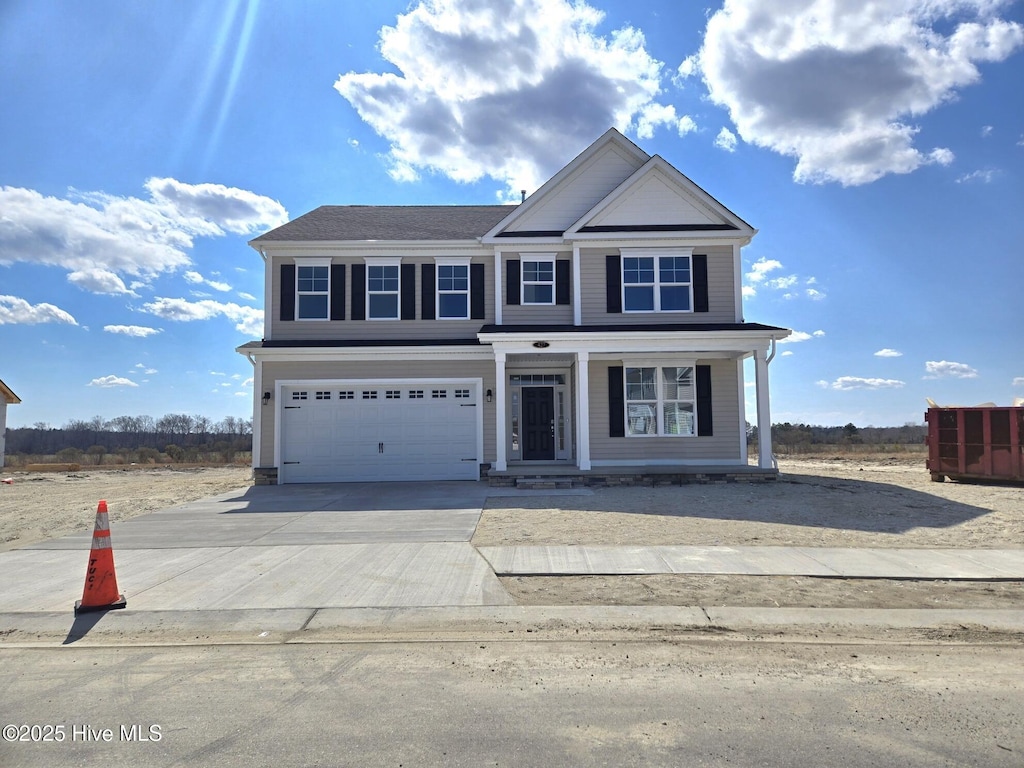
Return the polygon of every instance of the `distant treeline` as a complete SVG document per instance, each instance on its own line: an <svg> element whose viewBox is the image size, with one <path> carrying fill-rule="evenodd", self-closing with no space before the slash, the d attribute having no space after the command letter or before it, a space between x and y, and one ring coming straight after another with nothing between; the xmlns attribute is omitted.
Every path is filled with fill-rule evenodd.
<svg viewBox="0 0 1024 768"><path fill-rule="evenodd" d="M47 455L79 452L100 458L105 454L120 454L135 453L141 450L175 454L172 458L179 461L191 454L214 452L233 453L252 451L252 422L248 419L229 417L217 422L203 416L183 414L167 414L157 419L150 416L121 416L108 420L98 416L88 421L74 419L58 429L42 422L29 427L7 429L6 454Z"/></svg>
<svg viewBox="0 0 1024 768"><path fill-rule="evenodd" d="M899 427L858 427L851 423L841 426L823 426L793 423L772 424L772 437L773 449L792 452L809 451L818 446L859 446L883 448L892 447L918 446L923 445L928 426L909 423ZM757 443L757 427L748 424L748 443Z"/></svg>

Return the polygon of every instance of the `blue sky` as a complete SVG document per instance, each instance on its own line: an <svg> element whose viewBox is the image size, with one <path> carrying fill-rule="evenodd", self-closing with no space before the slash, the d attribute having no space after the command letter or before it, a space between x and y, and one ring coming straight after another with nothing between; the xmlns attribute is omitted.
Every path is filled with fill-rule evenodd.
<svg viewBox="0 0 1024 768"><path fill-rule="evenodd" d="M891 426L921 419L927 396L941 403L1009 402L1024 395L1024 344L1019 333L1024 257L1024 3L996 0L895 0L871 5L855 0L733 0L704 4L667 0L418 0L414 2L112 1L6 0L0 11L0 377L24 400L7 412L10 427L113 416L182 412L218 418L251 414L251 366L233 348L261 334L262 261L245 242L270 227L322 204L486 204L518 198L518 189L534 189L612 125L669 162L760 230L744 254L746 319L795 329L771 365L773 421Z"/></svg>

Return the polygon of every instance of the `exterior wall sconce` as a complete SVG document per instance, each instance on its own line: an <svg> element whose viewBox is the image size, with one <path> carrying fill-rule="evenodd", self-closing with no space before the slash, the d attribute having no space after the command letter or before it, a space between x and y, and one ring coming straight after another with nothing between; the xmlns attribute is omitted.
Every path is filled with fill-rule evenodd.
<svg viewBox="0 0 1024 768"><path fill-rule="evenodd" d="M262 402L265 407L268 404L271 398L271 391L264 391L262 398Z"/></svg>
<svg viewBox="0 0 1024 768"><path fill-rule="evenodd" d="M492 402L493 394L491 389L486 390L486 402L490 403Z"/></svg>

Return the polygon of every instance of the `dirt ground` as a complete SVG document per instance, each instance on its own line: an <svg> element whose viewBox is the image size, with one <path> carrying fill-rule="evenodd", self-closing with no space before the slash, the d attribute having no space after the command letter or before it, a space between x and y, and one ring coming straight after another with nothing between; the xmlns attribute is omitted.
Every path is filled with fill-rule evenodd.
<svg viewBox="0 0 1024 768"><path fill-rule="evenodd" d="M775 483L603 488L586 495L495 497L487 503L472 543L478 546L534 544L659 545L666 544L861 547L1024 548L1024 485L932 483L920 457L782 458L780 479ZM550 577L502 578L502 582L518 603L540 605L695 605L712 606L1024 608L1024 585L1020 582L958 582L732 576L664 575L638 576ZM250 485L249 467L189 468L155 467L147 468L87 468L75 472L47 473L6 470L0 476L12 484L0 483L0 552L93 526L97 501L107 500L112 522Z"/></svg>
<svg viewBox="0 0 1024 768"><path fill-rule="evenodd" d="M139 515L251 485L251 469L247 467L218 467L178 468L177 467L85 468L75 472L27 472L8 469L0 471L0 480L12 479L12 484L0 482L0 552L93 527L97 505L100 500L107 500L111 524Z"/></svg>

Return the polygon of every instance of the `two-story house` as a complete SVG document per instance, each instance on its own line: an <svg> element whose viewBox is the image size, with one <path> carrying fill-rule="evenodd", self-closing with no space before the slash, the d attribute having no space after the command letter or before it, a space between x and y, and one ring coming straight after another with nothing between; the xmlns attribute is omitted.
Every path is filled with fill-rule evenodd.
<svg viewBox="0 0 1024 768"><path fill-rule="evenodd" d="M743 360L755 358L759 470L772 470L767 369L776 341L789 335L786 329L743 321L740 252L757 231L658 156L651 157L612 128L518 206L322 206L251 241L265 262L265 338L237 348L254 364L253 469L280 482L377 481L480 478L482 467L495 474L520 468L565 467L584 473L626 468L656 471L747 467Z"/></svg>

